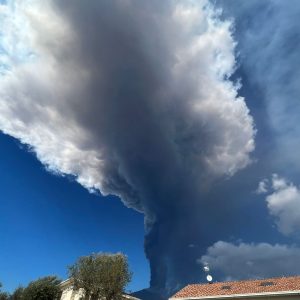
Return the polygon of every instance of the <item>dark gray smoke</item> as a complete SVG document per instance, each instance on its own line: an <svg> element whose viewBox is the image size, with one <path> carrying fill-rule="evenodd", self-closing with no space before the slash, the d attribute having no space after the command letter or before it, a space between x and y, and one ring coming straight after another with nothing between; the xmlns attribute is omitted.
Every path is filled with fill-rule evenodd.
<svg viewBox="0 0 300 300"><path fill-rule="evenodd" d="M127 206L142 212L145 216L145 251L151 267L151 287L159 290L170 291L185 283L194 281L200 273L196 260L200 252L217 239L209 236L203 224L212 224L209 232L219 232L219 239L226 230L218 223L226 220L226 200L209 196L214 181L231 176L250 163L249 154L254 148L254 133L253 122L243 98L237 96L238 87L228 79L235 70L234 43L231 33L231 22L219 20L219 15L207 1L136 1L132 0L74 1L61 0L40 2L19 0L15 11L4 8L4 27L16 26L20 49L12 54L17 58L9 62L0 84L0 129L30 145L42 162L51 170L58 173L75 175L79 183L92 190L98 190L102 193L118 195Z"/></svg>

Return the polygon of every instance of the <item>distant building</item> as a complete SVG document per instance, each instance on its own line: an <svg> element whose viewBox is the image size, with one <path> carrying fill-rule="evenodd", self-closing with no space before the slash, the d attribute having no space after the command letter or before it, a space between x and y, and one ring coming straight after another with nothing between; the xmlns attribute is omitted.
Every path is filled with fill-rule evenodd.
<svg viewBox="0 0 300 300"><path fill-rule="evenodd" d="M300 300L300 276L295 277L271 278L272 279L256 280L239 281L229 282L217 282L209 284L195 284L189 285L184 288L171 297L170 300L196 300L201 299L214 300L214 299L218 300L227 299L225 300L236 299L262 300L274 298L277 300Z"/></svg>
<svg viewBox="0 0 300 300"><path fill-rule="evenodd" d="M61 300L80 300L84 299L84 293L82 289L76 290L73 289L73 283L71 279L68 279L60 283L60 287L62 291ZM141 299L125 294L123 296L124 300L139 300Z"/></svg>

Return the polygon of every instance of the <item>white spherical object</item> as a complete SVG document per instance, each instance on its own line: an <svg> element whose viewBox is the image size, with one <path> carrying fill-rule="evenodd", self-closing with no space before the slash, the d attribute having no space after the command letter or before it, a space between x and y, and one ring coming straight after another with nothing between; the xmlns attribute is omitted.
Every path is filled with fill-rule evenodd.
<svg viewBox="0 0 300 300"><path fill-rule="evenodd" d="M207 279L208 282L211 282L213 279L211 275L207 275L206 279Z"/></svg>

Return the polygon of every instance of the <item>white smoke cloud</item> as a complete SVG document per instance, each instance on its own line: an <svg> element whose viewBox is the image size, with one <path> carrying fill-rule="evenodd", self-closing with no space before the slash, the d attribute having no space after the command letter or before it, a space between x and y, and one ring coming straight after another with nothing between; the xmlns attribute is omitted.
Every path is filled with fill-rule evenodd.
<svg viewBox="0 0 300 300"><path fill-rule="evenodd" d="M86 101L73 96L84 93L86 83L89 79L89 68L83 68L76 61L76 36L67 20L62 17L49 1L17 1L10 1L10 5L2 4L2 34L1 45L10 49L1 55L2 65L8 65L9 70L1 79L0 127L3 132L13 136L32 147L41 161L50 169L60 173L76 175L79 182L88 188L95 188L101 190L103 173L101 166L102 152L94 147L94 136L75 120L72 113L74 101ZM184 81L195 93L191 99L184 99L186 108L190 111L187 117L201 121L208 134L214 135L214 131L221 131L211 148L205 155L205 160L210 169L217 173L233 173L249 164L249 154L254 148L254 135L253 122L243 99L237 96L237 88L226 78L233 72L235 64L234 53L235 44L232 39L229 22L219 22L211 9L203 10L204 0L200 5L192 1L174 5L171 19L177 27L180 43L184 38L185 44L175 44L173 50L177 59L172 71L174 84ZM13 46L18 40L18 48ZM15 58L23 56L21 60ZM196 153L195 160L200 153Z"/></svg>
<svg viewBox="0 0 300 300"><path fill-rule="evenodd" d="M300 259L300 248L291 246L277 244L273 245L266 243L249 243L242 243L234 244L222 241L218 241L207 249L207 253L201 257L198 262L202 263L207 262L209 265L212 273L220 273L223 280L232 280L275 277L280 276L295 275L299 275Z"/></svg>
<svg viewBox="0 0 300 300"><path fill-rule="evenodd" d="M272 179L272 185L270 189L265 189L263 193L268 193L266 200L267 204L270 214L276 218L276 223L279 231L284 234L288 235L299 232L300 226L300 188L289 182L284 178L276 174L273 174ZM260 182L259 187L262 186Z"/></svg>
<svg viewBox="0 0 300 300"><path fill-rule="evenodd" d="M51 170L57 173L76 175L79 182L88 188L100 188L101 176L100 168L101 162L99 155L94 149L90 149L85 146L92 137L73 119L68 107L77 89L81 87L88 75L78 68L75 63L61 58L70 46L76 47L73 43L75 39L70 27L53 8L50 1L9 1L9 5L3 4L1 35L1 45L4 49L1 56L1 65L6 65L7 69L1 78L0 85L1 89L0 94L1 99L0 106L0 127L3 132L20 139L22 143L28 144L36 153L39 159Z"/></svg>

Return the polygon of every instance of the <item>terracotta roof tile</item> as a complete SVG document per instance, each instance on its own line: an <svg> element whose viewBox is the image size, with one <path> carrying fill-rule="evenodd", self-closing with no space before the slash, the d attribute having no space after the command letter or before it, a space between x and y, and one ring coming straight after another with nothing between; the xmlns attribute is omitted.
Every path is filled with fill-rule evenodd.
<svg viewBox="0 0 300 300"><path fill-rule="evenodd" d="M253 294L260 293L276 292L293 291L300 290L300 276L293 277L271 278L268 279L258 280L218 282L210 284L195 284L189 285L184 288L175 294L172 298L199 297L219 296L226 295Z"/></svg>

